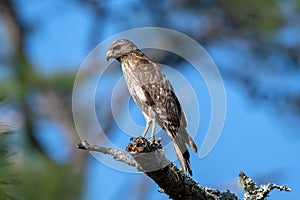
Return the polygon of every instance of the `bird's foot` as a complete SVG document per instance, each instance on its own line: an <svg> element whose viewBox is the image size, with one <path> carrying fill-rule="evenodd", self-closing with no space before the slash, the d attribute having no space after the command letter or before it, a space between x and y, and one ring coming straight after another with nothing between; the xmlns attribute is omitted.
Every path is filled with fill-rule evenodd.
<svg viewBox="0 0 300 200"><path fill-rule="evenodd" d="M134 142L139 138L135 137L132 137L133 138L129 138L131 139L129 140Z"/></svg>
<svg viewBox="0 0 300 200"><path fill-rule="evenodd" d="M152 144L155 140L155 138L154 137L150 137L150 141Z"/></svg>

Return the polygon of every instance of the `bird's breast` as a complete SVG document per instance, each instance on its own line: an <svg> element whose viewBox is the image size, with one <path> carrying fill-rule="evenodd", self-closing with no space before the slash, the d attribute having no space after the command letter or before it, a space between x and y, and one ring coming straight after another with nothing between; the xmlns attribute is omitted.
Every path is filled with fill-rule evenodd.
<svg viewBox="0 0 300 200"><path fill-rule="evenodd" d="M147 103L147 98L140 84L136 79L135 77L130 74L130 72L128 73L124 73L124 78L128 89L130 94L134 100L138 105L141 109L143 109L142 106L146 101Z"/></svg>

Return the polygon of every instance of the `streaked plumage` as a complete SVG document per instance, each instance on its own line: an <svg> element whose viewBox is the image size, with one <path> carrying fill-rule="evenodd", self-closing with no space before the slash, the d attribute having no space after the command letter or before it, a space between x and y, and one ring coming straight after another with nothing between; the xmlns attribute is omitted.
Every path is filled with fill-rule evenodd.
<svg viewBox="0 0 300 200"><path fill-rule="evenodd" d="M156 64L149 60L142 51L137 48L131 41L122 39L115 42L108 49L106 56L107 59L114 58L118 60L121 64L125 80L130 93L134 100L141 109L146 120L146 128L141 136L145 137L151 123L153 123L151 135L151 139L153 142L156 123L165 130L172 140L176 154L185 173L186 173L186 168L192 176L192 171L189 159L190 156L186 145L190 146L197 153L197 148L193 140L186 131L187 122L185 114L169 81Z"/></svg>

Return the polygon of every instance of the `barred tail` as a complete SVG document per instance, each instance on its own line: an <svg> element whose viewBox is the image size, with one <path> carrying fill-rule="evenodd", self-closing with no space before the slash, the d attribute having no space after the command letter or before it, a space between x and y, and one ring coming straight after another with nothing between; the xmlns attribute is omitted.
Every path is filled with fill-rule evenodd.
<svg viewBox="0 0 300 200"><path fill-rule="evenodd" d="M186 173L186 171L187 169L189 173L192 177L192 170L189 158L190 158L190 155L187 148L186 144L191 147L194 152L197 152L197 147L194 142L193 140L188 134L185 128L183 127L179 129L178 134L174 134L177 135L173 138L172 138L174 146L174 148L184 173Z"/></svg>

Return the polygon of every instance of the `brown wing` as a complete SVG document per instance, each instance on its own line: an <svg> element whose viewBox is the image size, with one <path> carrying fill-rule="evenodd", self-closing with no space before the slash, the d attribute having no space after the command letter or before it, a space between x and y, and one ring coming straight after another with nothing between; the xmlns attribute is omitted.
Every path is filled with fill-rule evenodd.
<svg viewBox="0 0 300 200"><path fill-rule="evenodd" d="M180 126L186 127L187 123L183 112L180 104L167 77L164 75L156 64L150 61L148 62L136 62L136 67L132 67L132 76L134 76L139 86L141 87L144 94L147 99L147 102L142 102L140 104L147 103L147 107L143 106L145 105L140 106L144 113L148 113L148 106L151 106L153 111L156 113L155 119L161 127L165 129L175 129L171 131L175 134Z"/></svg>
<svg viewBox="0 0 300 200"><path fill-rule="evenodd" d="M155 119L160 126L168 133L173 142L174 148L180 163L185 173L186 167L192 176L192 170L189 159L190 157L186 144L192 147L192 148L196 153L197 148L192 138L188 134L185 128L186 125L185 116L182 110L179 102L173 90L166 89L159 84L148 84L143 87L145 93L152 102L151 107L156 114Z"/></svg>
<svg viewBox="0 0 300 200"><path fill-rule="evenodd" d="M175 151L182 167L185 173L186 166L192 176L192 171L189 159L190 155L187 149L186 143L195 151L198 151L192 139L188 134L185 129L187 125L186 117L169 81L156 64L150 61L146 62L138 62L138 59L132 61L130 66L131 68L127 75L127 79L131 79L131 85L128 84L129 89L133 95L133 97L142 111L157 122L169 135L173 142ZM141 91L142 95L136 95L136 91Z"/></svg>
<svg viewBox="0 0 300 200"><path fill-rule="evenodd" d="M147 100L148 101L139 101L142 99L137 99L139 107L143 110L143 112L149 115L149 111L148 107L150 106L152 111L156 114L155 119L160 126L171 133L174 138L177 135L179 128L185 128L187 125L185 114L175 93L169 81L156 64L150 61L146 62L142 60L140 60L144 62L135 62L136 66L131 68L131 73L142 90ZM189 140L188 135L184 135L183 141L189 144Z"/></svg>
<svg viewBox="0 0 300 200"><path fill-rule="evenodd" d="M155 113L156 114L155 118L158 124L163 128L172 131L173 136L175 136L177 131L180 126L180 119L181 113L182 113L180 104L176 96L173 91L168 88L165 88L163 84L152 83L150 84L143 85L143 90L148 97L150 97L152 104L150 105L152 109Z"/></svg>

